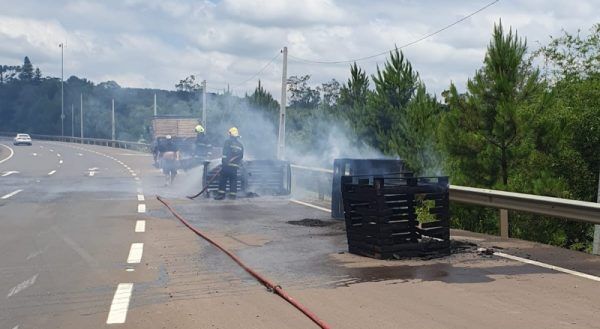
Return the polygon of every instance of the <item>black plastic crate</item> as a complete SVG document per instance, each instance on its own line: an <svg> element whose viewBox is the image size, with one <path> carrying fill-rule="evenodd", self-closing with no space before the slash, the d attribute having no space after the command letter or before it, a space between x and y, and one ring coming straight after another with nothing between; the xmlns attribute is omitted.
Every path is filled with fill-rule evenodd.
<svg viewBox="0 0 600 329"><path fill-rule="evenodd" d="M332 218L344 218L344 207L342 199L342 195L341 176L370 175L383 175L395 173L408 173L404 161L397 159L363 159L342 158L334 160L333 170L331 201L331 210Z"/></svg>
<svg viewBox="0 0 600 329"><path fill-rule="evenodd" d="M448 177L411 177L404 174L394 175L373 175L345 176L341 178L345 220L349 249L353 253L382 259L442 255L450 254Z"/></svg>
<svg viewBox="0 0 600 329"><path fill-rule="evenodd" d="M244 162L243 166L237 172L238 178L237 180L239 196L248 195L249 193L261 195L289 195L291 192L291 171L289 161L271 160L250 160ZM204 162L203 183L205 184L214 177L212 182L207 189L206 197L213 195L218 189L220 176L221 164L209 170L210 162Z"/></svg>

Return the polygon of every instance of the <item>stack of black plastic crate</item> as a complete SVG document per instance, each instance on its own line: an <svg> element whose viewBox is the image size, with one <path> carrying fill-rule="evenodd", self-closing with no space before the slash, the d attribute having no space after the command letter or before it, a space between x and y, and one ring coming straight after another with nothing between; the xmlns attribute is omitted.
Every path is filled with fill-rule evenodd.
<svg viewBox="0 0 600 329"><path fill-rule="evenodd" d="M408 172L400 174L342 176L342 194L344 206L344 215L347 233L349 252L360 255L382 259L417 257L435 257L450 254L448 177L413 177Z"/></svg>

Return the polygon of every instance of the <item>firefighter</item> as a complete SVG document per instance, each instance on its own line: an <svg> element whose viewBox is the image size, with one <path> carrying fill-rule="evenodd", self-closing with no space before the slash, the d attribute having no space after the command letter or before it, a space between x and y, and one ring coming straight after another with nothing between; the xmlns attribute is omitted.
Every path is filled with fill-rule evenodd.
<svg viewBox="0 0 600 329"><path fill-rule="evenodd" d="M239 139L240 139L238 130L235 126L228 130L229 137L225 142L223 148L222 165L222 169L220 173L219 188L218 193L215 199L220 200L224 199L226 195L226 186L229 181L229 192L228 197L235 200L237 192L237 173L242 163L244 149L242 144Z"/></svg>
<svg viewBox="0 0 600 329"><path fill-rule="evenodd" d="M166 135L164 144L158 146L161 167L166 179L166 186L172 184L177 174L177 169L179 157L179 151L177 146L174 142L171 135Z"/></svg>
<svg viewBox="0 0 600 329"><path fill-rule="evenodd" d="M195 148L195 154L198 156L202 156L206 155L207 151L206 136L204 127L201 125L201 121L198 121L198 123L195 128L196 135Z"/></svg>

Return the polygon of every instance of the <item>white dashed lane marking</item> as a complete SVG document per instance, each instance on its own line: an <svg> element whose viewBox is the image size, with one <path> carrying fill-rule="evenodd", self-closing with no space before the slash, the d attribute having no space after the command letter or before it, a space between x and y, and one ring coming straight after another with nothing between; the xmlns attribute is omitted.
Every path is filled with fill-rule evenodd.
<svg viewBox="0 0 600 329"><path fill-rule="evenodd" d="M144 204L138 204L138 213L145 213L146 211L146 205Z"/></svg>
<svg viewBox="0 0 600 329"><path fill-rule="evenodd" d="M20 189L15 191L14 191L1 197L0 199L7 199L23 191L24 190Z"/></svg>
<svg viewBox="0 0 600 329"><path fill-rule="evenodd" d="M136 223L135 228L135 232L137 233L141 233L145 232L146 221L144 220L137 220Z"/></svg>
<svg viewBox="0 0 600 329"><path fill-rule="evenodd" d="M10 175L13 174L17 174L21 172L18 171L9 171L4 173L0 176L3 177L5 177Z"/></svg>
<svg viewBox="0 0 600 329"><path fill-rule="evenodd" d="M129 254L127 261L127 263L132 264L137 264L141 262L141 260L143 253L143 243L133 243L131 246Z"/></svg>
<svg viewBox="0 0 600 329"><path fill-rule="evenodd" d="M56 170L53 170L47 174L50 176L56 173Z"/></svg>
<svg viewBox="0 0 600 329"><path fill-rule="evenodd" d="M63 160L61 160L60 159L59 164L63 164Z"/></svg>
<svg viewBox="0 0 600 329"><path fill-rule="evenodd" d="M145 201L144 195L140 194L137 195L138 201Z"/></svg>
<svg viewBox="0 0 600 329"><path fill-rule="evenodd" d="M26 289L34 284L38 276L38 274L36 274L30 278L29 279L22 282L11 289L7 295L7 299L13 296Z"/></svg>
<svg viewBox="0 0 600 329"><path fill-rule="evenodd" d="M125 323L131 296L133 288L133 283L120 283L117 288L114 295L106 323L111 324Z"/></svg>

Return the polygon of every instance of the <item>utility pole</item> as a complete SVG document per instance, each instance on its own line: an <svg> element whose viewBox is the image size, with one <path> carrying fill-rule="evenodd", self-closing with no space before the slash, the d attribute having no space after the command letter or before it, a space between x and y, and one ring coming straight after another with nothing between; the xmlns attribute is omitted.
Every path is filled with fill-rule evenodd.
<svg viewBox="0 0 600 329"><path fill-rule="evenodd" d="M71 127L72 137L74 137L74 106L72 103L71 116L71 120L72 118Z"/></svg>
<svg viewBox="0 0 600 329"><path fill-rule="evenodd" d="M203 105L202 112L202 124L206 132L207 127L206 124L206 114L207 116L206 109L206 92L207 84L206 80L203 80L202 83L202 87L203 91L202 98Z"/></svg>
<svg viewBox="0 0 600 329"><path fill-rule="evenodd" d="M155 92L154 97L154 116L157 116L157 97Z"/></svg>
<svg viewBox="0 0 600 329"><path fill-rule="evenodd" d="M83 129L83 95L81 92L80 97L80 137L83 138L84 138Z"/></svg>
<svg viewBox="0 0 600 329"><path fill-rule="evenodd" d="M115 138L115 112L114 103L114 99L112 99L112 139L114 142Z"/></svg>
<svg viewBox="0 0 600 329"><path fill-rule="evenodd" d="M593 249L592 253L596 255L600 255L600 225L596 225L595 224L594 229ZM600 167L599 169L598 185L597 194L597 203L600 203Z"/></svg>
<svg viewBox="0 0 600 329"><path fill-rule="evenodd" d="M286 110L287 78L287 53L288 55L287 46L282 49L283 55L282 83L281 93L279 122L278 145L277 154L277 158L282 160L285 156L285 126L286 114Z"/></svg>
<svg viewBox="0 0 600 329"><path fill-rule="evenodd" d="M61 136L64 136L64 121L65 117L64 112L64 89L63 85L64 77L64 44L60 42L59 46L61 49Z"/></svg>

